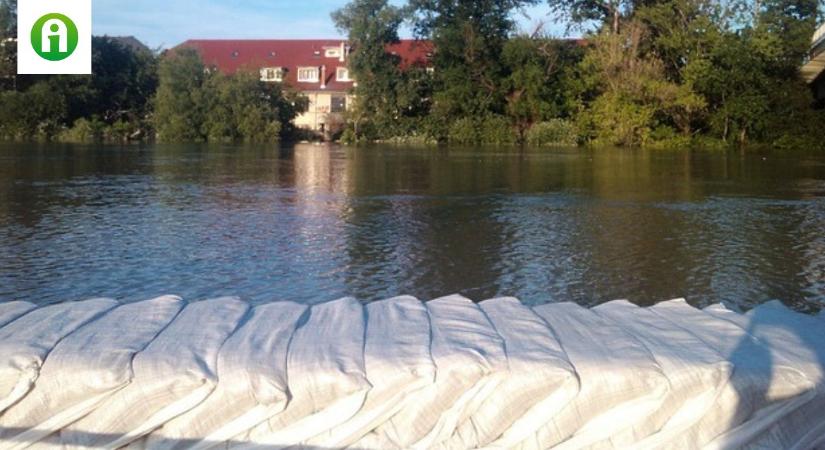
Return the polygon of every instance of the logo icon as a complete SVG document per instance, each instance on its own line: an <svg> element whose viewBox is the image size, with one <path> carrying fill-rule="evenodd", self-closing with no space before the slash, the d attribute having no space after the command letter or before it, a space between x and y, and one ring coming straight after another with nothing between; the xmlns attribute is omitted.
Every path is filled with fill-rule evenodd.
<svg viewBox="0 0 825 450"><path fill-rule="evenodd" d="M68 17L62 14L56 13L49 13L39 18L34 24L31 30L31 45L35 52L42 58L49 61L60 61L70 57L77 47L79 39L78 30L74 22Z"/></svg>

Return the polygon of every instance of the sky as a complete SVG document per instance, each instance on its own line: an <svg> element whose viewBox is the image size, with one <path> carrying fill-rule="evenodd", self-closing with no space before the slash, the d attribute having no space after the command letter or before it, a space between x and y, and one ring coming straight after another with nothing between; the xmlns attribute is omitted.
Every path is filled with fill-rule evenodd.
<svg viewBox="0 0 825 450"><path fill-rule="evenodd" d="M271 39L330 38L340 37L330 18L330 13L346 4L346 0L116 0L93 0L93 34L98 35L132 35L152 48L170 48L188 39L203 38L267 38ZM543 4L520 12L515 16L522 31L532 31L538 23L547 22L546 31L558 36L564 35L564 26L554 23L548 15L548 7ZM409 30L402 30L402 37L410 37Z"/></svg>

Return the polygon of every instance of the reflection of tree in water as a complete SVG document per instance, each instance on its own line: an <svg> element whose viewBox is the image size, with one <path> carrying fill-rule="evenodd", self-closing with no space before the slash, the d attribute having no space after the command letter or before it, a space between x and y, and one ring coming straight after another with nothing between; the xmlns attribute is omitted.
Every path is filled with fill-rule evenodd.
<svg viewBox="0 0 825 450"><path fill-rule="evenodd" d="M365 158L356 157L351 160L354 190L351 195L347 226L349 263L347 267L348 284L354 292L369 292L372 299L405 293L427 299L458 292L479 300L498 293L496 283L500 275L496 270L497 258L505 233L494 212L500 200L484 198L473 194L495 182L490 171L483 173L464 169L463 162L450 160L431 152L427 153L401 153ZM374 195L374 193L387 193L395 195Z"/></svg>

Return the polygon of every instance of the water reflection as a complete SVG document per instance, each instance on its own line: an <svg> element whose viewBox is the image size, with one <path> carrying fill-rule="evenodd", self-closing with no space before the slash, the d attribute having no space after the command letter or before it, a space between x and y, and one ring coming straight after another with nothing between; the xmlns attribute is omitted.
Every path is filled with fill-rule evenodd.
<svg viewBox="0 0 825 450"><path fill-rule="evenodd" d="M48 302L103 295L132 300L163 293L178 293L192 299L233 293L258 302L288 299L312 303L350 294L368 301L403 293L429 298L457 291L476 299L512 294L532 303L572 300L589 306L620 297L642 304L684 295L697 306L724 300L746 308L778 298L799 310L819 310L825 297L825 157L769 157L700 152L662 152L609 150L536 152L515 150L366 148L360 149L307 145L290 148L175 146L126 147L34 145L1 145L0 150L0 300L17 299Z"/></svg>

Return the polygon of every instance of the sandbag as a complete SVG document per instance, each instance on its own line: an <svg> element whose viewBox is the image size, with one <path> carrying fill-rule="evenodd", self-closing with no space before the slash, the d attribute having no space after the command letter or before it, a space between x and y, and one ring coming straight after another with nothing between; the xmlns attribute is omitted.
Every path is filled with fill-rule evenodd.
<svg viewBox="0 0 825 450"><path fill-rule="evenodd" d="M481 302L479 306L493 325L497 333L503 338L508 368L502 375L502 380L491 394L483 400L481 406L459 425L453 436L439 447L459 449L488 446L504 448L512 447L535 433L576 396L580 387L575 371L548 325L529 308L514 298L499 298Z"/></svg>
<svg viewBox="0 0 825 450"><path fill-rule="evenodd" d="M107 398L130 383L132 376L132 360L135 354L144 349L177 315L184 303L179 297L166 296L155 299L119 306L96 320L82 327L58 343L43 363L37 383L28 395L6 410L0 417L0 447L12 449L23 448L36 443L96 409Z"/></svg>
<svg viewBox="0 0 825 450"><path fill-rule="evenodd" d="M711 348L723 355L734 367L733 374L720 393L713 407L709 409L702 419L676 438L672 439L666 448L703 448L724 432L737 430L729 436L731 443L740 439L744 441L765 429L765 421L778 420L810 400L814 389L814 384L786 358L733 323L692 307L683 300L675 300L654 305L650 310L693 334ZM739 427L760 411L764 420L752 422L747 426Z"/></svg>
<svg viewBox="0 0 825 450"><path fill-rule="evenodd" d="M430 354L430 324L426 307L414 297L398 297L366 305L367 322L364 358L367 378L372 387L368 393L364 404L356 415L342 424L306 442L303 447L311 449L324 448L341 448L351 445L372 430L386 421L407 404L416 404L418 391L433 384L435 380L435 367Z"/></svg>
<svg viewBox="0 0 825 450"><path fill-rule="evenodd" d="M534 311L546 321L554 332L579 376L581 387L578 395L535 434L520 444L519 448L540 449L554 447L579 449L607 439L625 429L627 417L644 417L652 414L660 408L669 391L669 383L661 368L647 348L637 339L616 325L603 319L591 311L570 303L561 303L533 307Z"/></svg>
<svg viewBox="0 0 825 450"><path fill-rule="evenodd" d="M624 301L614 301L595 307L593 311L632 334L646 346L669 380L670 390L661 407L648 416L628 417L624 420L627 428L607 441L598 443L592 448L658 448L680 434L699 421L715 403L717 397L728 382L733 371L733 366L722 355L710 348L694 335L651 311Z"/></svg>
<svg viewBox="0 0 825 450"><path fill-rule="evenodd" d="M756 448L809 449L825 442L825 373L825 328L813 317L793 312L777 301L759 306L744 315L735 313L718 304L705 309L707 313L734 323L787 360L796 368L800 369L810 381L816 384L815 397L795 410L780 418L770 413L770 408L756 413L752 418L736 429L725 432L708 445L709 448L728 448L732 446ZM760 431L758 437L753 437Z"/></svg>
<svg viewBox="0 0 825 450"><path fill-rule="evenodd" d="M135 356L132 366L134 375L130 384L101 403L96 410L61 431L60 439L65 449L100 448L118 448L148 433L203 401L215 387L216 382L215 367L219 350L249 308L247 303L235 298L219 298L189 304L180 313L146 348Z"/></svg>
<svg viewBox="0 0 825 450"><path fill-rule="evenodd" d="M28 312L36 308L35 304L23 301L12 301L8 302L0 302L0 327L1 327L9 323L22 316Z"/></svg>
<svg viewBox="0 0 825 450"><path fill-rule="evenodd" d="M196 449L207 448L230 439L250 429L283 410L286 406L289 397L287 385L287 348L301 317L307 310L307 306L291 302L278 302L255 307L243 324L226 342L220 350L217 363L218 384L214 392L203 402L193 409L167 423L148 437L146 446L155 450L172 449Z"/></svg>
<svg viewBox="0 0 825 450"><path fill-rule="evenodd" d="M46 356L57 344L62 339L86 323L118 305L116 301L109 299L94 299L80 302L70 302L43 307L32 311L0 329L0 413L24 397L34 385Z"/></svg>
<svg viewBox="0 0 825 450"><path fill-rule="evenodd" d="M362 305L354 298L345 298L335 301L312 306L306 321L296 330L289 345L287 357L287 372L288 386L291 398L285 410L231 441L230 445L236 445L240 448L283 448L299 444L348 420L355 415L363 404L370 385L366 377L364 364L365 319Z"/></svg>
<svg viewBox="0 0 825 450"><path fill-rule="evenodd" d="M354 444L353 448L368 448L381 449L423 447L436 444L443 434L447 439L462 420L467 409L475 402L487 395L489 375L497 370L504 368L506 361L502 340L481 310L469 299L455 295L437 299L426 303L432 329L430 350L436 369L436 379L434 384L417 393L414 399L388 421Z"/></svg>

